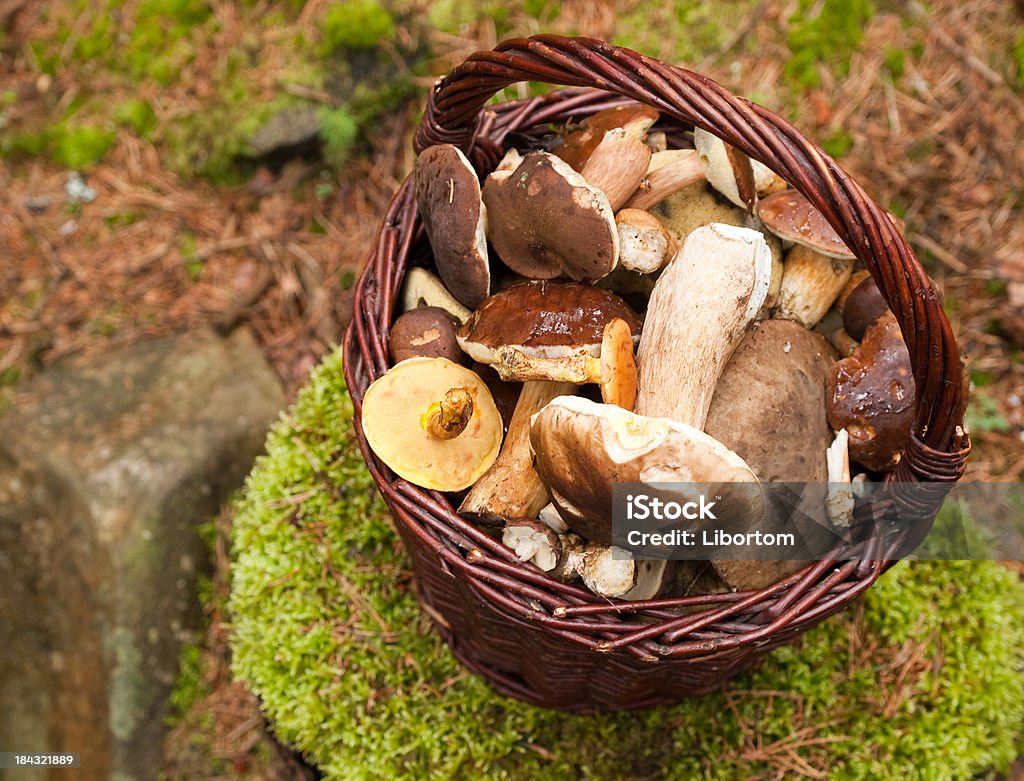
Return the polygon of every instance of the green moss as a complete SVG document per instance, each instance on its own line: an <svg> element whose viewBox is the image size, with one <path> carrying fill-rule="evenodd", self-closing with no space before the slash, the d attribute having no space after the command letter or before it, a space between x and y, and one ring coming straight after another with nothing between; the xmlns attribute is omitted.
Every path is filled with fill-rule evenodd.
<svg viewBox="0 0 1024 781"><path fill-rule="evenodd" d="M848 75L850 57L862 40L864 27L874 14L875 8L873 0L800 0L799 7L789 20L788 41L791 55L785 66L785 74L792 81L805 88L817 87L820 83L819 64L831 68L840 79Z"/></svg>
<svg viewBox="0 0 1024 781"><path fill-rule="evenodd" d="M157 123L156 115L151 106L147 101L139 99L129 99L115 107L112 112L112 119L119 124L129 127L140 137L147 137L155 127Z"/></svg>
<svg viewBox="0 0 1024 781"><path fill-rule="evenodd" d="M851 135L840 128L831 133L822 143L822 148L832 157L838 159L847 153L852 147L854 143L854 139Z"/></svg>
<svg viewBox="0 0 1024 781"><path fill-rule="evenodd" d="M1004 433L1010 431L1010 424L1003 414L996 399L980 388L976 388L970 398L965 418L967 424L971 431L978 432L992 431Z"/></svg>
<svg viewBox="0 0 1024 781"><path fill-rule="evenodd" d="M394 19L388 10L375 0L344 0L344 2L336 2L329 6L321 22L322 47L325 53L329 54L342 49L368 49L378 45L381 41L393 38L395 31Z"/></svg>
<svg viewBox="0 0 1024 781"><path fill-rule="evenodd" d="M496 696L482 680L461 670L419 609L410 588L407 565L351 434L352 409L343 387L340 355L326 360L267 439L267 452L250 475L234 521L231 615L235 673L260 696L278 734L302 750L331 779L614 779L645 777L730 779L781 776L794 757L839 779L966 778L1009 766L1024 723L1024 588L1012 573L988 561L899 564L870 590L857 609L830 619L718 694L653 711L583 717L542 710Z"/></svg>
<svg viewBox="0 0 1024 781"><path fill-rule="evenodd" d="M83 125L61 124L51 130L52 156L55 161L70 168L80 170L87 169L100 160L114 143L116 134L94 125Z"/></svg>
<svg viewBox="0 0 1024 781"><path fill-rule="evenodd" d="M1017 34L1017 39L1013 44L1013 48L1012 52L1014 65L1018 67L1012 83L1020 90L1024 90L1024 29Z"/></svg>
<svg viewBox="0 0 1024 781"><path fill-rule="evenodd" d="M179 658L179 673L170 696L170 703L172 707L172 712L167 718L168 723L172 725L176 723L190 710L194 703L207 694L208 687L204 678L203 650L201 646L196 644L189 644L183 650Z"/></svg>

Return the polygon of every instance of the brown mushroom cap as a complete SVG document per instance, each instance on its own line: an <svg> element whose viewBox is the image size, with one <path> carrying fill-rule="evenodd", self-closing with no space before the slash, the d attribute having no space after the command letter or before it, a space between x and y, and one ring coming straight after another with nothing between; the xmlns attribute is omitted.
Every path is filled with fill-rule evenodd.
<svg viewBox="0 0 1024 781"><path fill-rule="evenodd" d="M842 310L843 326L847 333L855 340L861 340L869 326L888 311L888 306L872 277L868 276L861 281L850 293L844 302Z"/></svg>
<svg viewBox="0 0 1024 781"><path fill-rule="evenodd" d="M457 320L447 311L438 307L419 307L403 314L396 319L389 332L389 351L393 361L397 363L412 357L443 357L455 362L462 362L465 356L460 349L456 338Z"/></svg>
<svg viewBox="0 0 1024 781"><path fill-rule="evenodd" d="M809 202L806 197L796 190L789 189L771 194L758 202L757 212L765 227L780 238L807 246L827 256L837 258L854 258L853 254L818 209Z"/></svg>
<svg viewBox="0 0 1024 781"><path fill-rule="evenodd" d="M557 397L531 419L530 443L535 454L535 467L561 516L573 531L595 542L611 542L612 484L624 482L735 483L734 490L721 489L720 518L726 518L737 512L750 519L763 512L763 497L756 477L742 459L716 440L693 427L664 418L647 418L613 405L596 403L581 397Z"/></svg>
<svg viewBox="0 0 1024 781"><path fill-rule="evenodd" d="M592 115L583 121L579 127L563 136L561 144L552 152L577 171L581 170L606 133L612 129L623 128L631 135L641 138L652 124L658 119L659 113L652 107L637 103L603 110Z"/></svg>
<svg viewBox="0 0 1024 781"><path fill-rule="evenodd" d="M823 451L833 439L825 414L826 398L825 381L837 355L825 337L788 320L767 320L756 323L733 354L716 385L704 430L744 459L763 482L826 482L827 474Z"/></svg>
<svg viewBox="0 0 1024 781"><path fill-rule="evenodd" d="M502 438L502 421L484 382L473 372L444 358L410 358L397 364L370 385L363 399L362 423L368 444L377 456L398 475L421 487L443 491L459 491L471 485L492 465L498 455ZM466 393L472 402L471 413L461 423L465 429L447 439L431 434L431 412L453 391Z"/></svg>
<svg viewBox="0 0 1024 781"><path fill-rule="evenodd" d="M476 306L490 293L490 278L485 231L486 217L481 198L480 184L472 165L458 148L449 144L431 146L418 157L414 174L414 187L417 206L430 241L439 275L454 297L471 308Z"/></svg>
<svg viewBox="0 0 1024 781"><path fill-rule="evenodd" d="M619 253L619 237L612 210L607 197L559 158L544 152L527 154L514 171L498 170L488 176L482 191L488 217L487 231L495 251L505 264L518 274L534 279L551 279L562 275L575 280L594 280L602 278L616 267Z"/></svg>
<svg viewBox="0 0 1024 781"><path fill-rule="evenodd" d="M834 364L828 379L828 420L833 429L848 429L850 458L870 470L887 471L895 466L909 438L914 417L915 385L908 352L895 317L888 315L881 318L868 328L861 343L850 356Z"/></svg>
<svg viewBox="0 0 1024 781"><path fill-rule="evenodd" d="M457 335L460 346L475 360L485 363L494 363L496 349L513 346L530 355L547 358L554 358L584 352L598 356L606 324L617 318L625 320L634 336L640 332L638 318L623 301L612 293L590 285L562 282L540 282L532 281L513 285L487 298L460 328Z"/></svg>

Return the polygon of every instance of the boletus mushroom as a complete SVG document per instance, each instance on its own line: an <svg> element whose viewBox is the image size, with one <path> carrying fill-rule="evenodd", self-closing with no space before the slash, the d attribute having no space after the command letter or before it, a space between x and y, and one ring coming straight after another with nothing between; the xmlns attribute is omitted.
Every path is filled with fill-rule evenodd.
<svg viewBox="0 0 1024 781"><path fill-rule="evenodd" d="M828 377L828 421L835 430L846 429L849 434L849 458L872 471L888 471L896 465L909 439L914 416L915 386L909 355L895 316L885 315L868 328L861 342L851 355L835 363Z"/></svg>
<svg viewBox="0 0 1024 781"><path fill-rule="evenodd" d="M664 418L644 417L612 405L597 403L582 397L568 396L554 399L532 418L530 440L535 456L535 467L562 519L576 533L592 541L608 545L612 539L611 516L613 484L627 482L716 484L716 493L724 497L717 506L725 518L734 513L763 512L763 498L753 473L741 458L719 442L695 428Z"/></svg>
<svg viewBox="0 0 1024 781"><path fill-rule="evenodd" d="M699 155L708 182L734 205L750 210L758 196L769 194L787 188L785 181L773 171L763 164L750 158L715 135L700 128L694 128L694 146Z"/></svg>
<svg viewBox="0 0 1024 781"><path fill-rule="evenodd" d="M589 183L561 159L544 152L531 152L512 170L502 165L486 178L482 192L488 215L488 235L497 254L506 265L518 274L534 279L551 279L562 275L575 280L597 280L608 274L618 264L619 240L612 207L604 193Z"/></svg>
<svg viewBox="0 0 1024 781"><path fill-rule="evenodd" d="M781 287L773 316L797 321L806 328L813 328L824 316L846 285L853 271L854 256L822 214L797 190L785 190L768 196L758 203L757 212L766 229L793 245L786 255Z"/></svg>
<svg viewBox="0 0 1024 781"><path fill-rule="evenodd" d="M426 306L442 308L462 323L469 317L471 311L454 298L437 276L421 267L411 267L406 273L400 293L400 304L403 312Z"/></svg>
<svg viewBox="0 0 1024 781"><path fill-rule="evenodd" d="M461 362L466 358L459 347L456 337L457 321L450 313L439 307L418 307L402 314L394 322L389 333L389 351L393 361L397 363L412 357L442 357L455 362Z"/></svg>
<svg viewBox="0 0 1024 781"><path fill-rule="evenodd" d="M442 144L429 147L418 158L413 175L416 203L432 248L438 273L453 296L468 307L476 307L490 292L490 276L485 228L486 212L481 199L481 190L477 174L464 154L454 145Z"/></svg>
<svg viewBox="0 0 1024 781"><path fill-rule="evenodd" d="M443 491L459 491L471 485L492 466L499 453L502 436L501 419L485 383L473 372L445 358L414 357L397 364L370 385L363 399L362 424L369 447L396 474L421 487Z"/></svg>
<svg viewBox="0 0 1024 781"><path fill-rule="evenodd" d="M460 329L457 335L461 348L476 360L493 366L504 379L524 381L502 452L494 465L476 484L463 501L460 511L484 519L520 517L534 517L550 498L533 466L529 443L530 417L555 397L573 393L576 384L594 381L587 371L597 363L599 373L613 362L627 369L632 356L632 337L640 328L635 314L616 296L593 286L558 282L530 282L513 285L487 298ZM611 377L601 384L616 394L628 395L628 375L624 384ZM612 346L612 352L600 359L605 344Z"/></svg>
<svg viewBox="0 0 1024 781"><path fill-rule="evenodd" d="M833 438L826 415L826 380L837 354L825 337L788 320L759 321L744 338L723 371L715 389L704 430L743 459L762 482L807 484L805 499L810 517L820 518L824 516L828 473L825 452ZM713 565L721 578L736 590L761 589L804 566L804 562L777 560L716 560ZM779 506L774 517L781 518L785 511Z"/></svg>

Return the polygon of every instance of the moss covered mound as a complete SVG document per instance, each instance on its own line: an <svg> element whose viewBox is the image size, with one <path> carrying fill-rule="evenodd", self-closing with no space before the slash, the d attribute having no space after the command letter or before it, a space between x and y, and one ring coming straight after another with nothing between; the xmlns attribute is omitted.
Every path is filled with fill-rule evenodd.
<svg viewBox="0 0 1024 781"><path fill-rule="evenodd" d="M327 360L268 438L268 452L250 477L235 520L232 614L235 672L259 694L279 735L300 749L332 779L577 779L745 777L761 774L841 778L966 778L1010 764L1024 723L1024 588L1013 574L990 562L900 565L886 575L857 607L808 633L797 645L774 652L758 670L732 683L724 692L657 711L584 717L541 710L496 696L482 680L461 670L417 607L405 558L350 433L351 407L344 388L340 355Z"/></svg>

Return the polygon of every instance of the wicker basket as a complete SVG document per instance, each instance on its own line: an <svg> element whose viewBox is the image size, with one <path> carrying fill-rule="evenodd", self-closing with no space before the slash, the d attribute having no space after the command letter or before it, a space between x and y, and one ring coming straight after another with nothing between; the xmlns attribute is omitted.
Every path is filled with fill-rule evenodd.
<svg viewBox="0 0 1024 781"><path fill-rule="evenodd" d="M388 334L397 293L408 265L429 265L432 257L407 180L394 198L355 294L355 311L345 342L345 374L357 413L356 431L371 471L412 556L421 601L458 658L503 693L539 705L573 711L634 709L668 703L715 689L766 654L850 603L884 572L907 529L896 534L882 518L893 507L914 518L914 536L929 527L946 491L962 474L970 444L962 426L966 395L961 356L948 322L915 255L886 214L835 162L780 117L731 93L702 76L596 40L541 36L506 41L491 51L476 53L434 87L415 141L417 153L435 143L456 143L484 176L498 163L507 134L536 132L631 99L651 105L679 131L701 126L777 172L815 204L869 270L898 320L908 346L918 392L914 434L896 470L887 476L883 493L856 513L866 548L860 559L819 561L761 591L623 603L597 598L587 590L551 579L460 517L447 497L396 478L368 449L358 418L366 387L388 369ZM523 79L573 87L543 97L483 107L496 91Z"/></svg>

